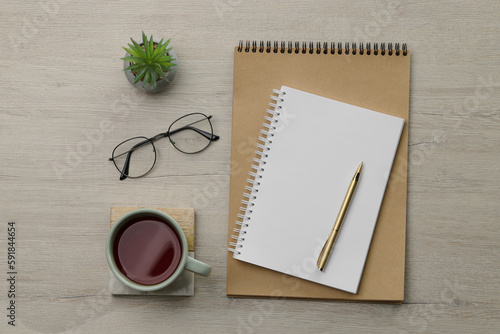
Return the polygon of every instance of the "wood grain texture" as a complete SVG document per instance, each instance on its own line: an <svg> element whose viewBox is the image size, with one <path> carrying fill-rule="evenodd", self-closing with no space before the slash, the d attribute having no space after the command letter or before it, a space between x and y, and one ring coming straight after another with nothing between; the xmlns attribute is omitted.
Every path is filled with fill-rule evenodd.
<svg viewBox="0 0 500 334"><path fill-rule="evenodd" d="M175 220L179 224L183 231L186 237L189 252L193 252L195 243L195 210L192 208L160 208L156 207L152 209L158 210L167 214ZM134 210L141 209L141 207L112 207L110 211L110 227L121 217L125 214Z"/></svg>
<svg viewBox="0 0 500 334"><path fill-rule="evenodd" d="M500 2L494 0L464 1L347 1L200 1L128 1L4 0L0 14L0 30L2 37L0 72L0 296L0 333L98 333L177 332L198 333L411 332L497 333L500 327L500 208L498 201L500 190L500 43ZM407 42L412 54L410 93L409 157L405 303L399 306L389 305L281 300L229 299L225 295L226 257L229 189L233 50L239 39L356 42ZM109 208L115 206L144 207L193 207L196 211L196 257L214 267L210 278L196 278L195 296L186 298L111 297L108 292L108 269L103 249L109 228ZM126 138L138 135L151 136L166 130L173 120L194 110L213 115L214 131L222 138L200 154L186 155L175 151L166 140L156 142L159 155L155 169L145 178L121 181L114 165L107 161L114 146ZM129 84L122 72L123 45L143 31L158 37L171 37L179 59L177 78L168 90L155 96L142 95ZM17 288L16 301L18 308L16 328L7 325L7 221L16 221Z"/></svg>

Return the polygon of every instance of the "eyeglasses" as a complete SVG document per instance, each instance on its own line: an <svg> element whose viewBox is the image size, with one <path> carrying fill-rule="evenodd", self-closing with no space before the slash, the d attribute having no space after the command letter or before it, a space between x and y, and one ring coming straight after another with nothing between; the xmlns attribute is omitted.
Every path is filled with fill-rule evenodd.
<svg viewBox="0 0 500 334"><path fill-rule="evenodd" d="M190 113L179 118L170 125L167 131L150 138L142 136L134 137L126 140L116 146L109 161L113 161L114 165L120 173L120 181L129 178L139 178L149 173L155 165L157 157L154 142L164 137L168 137L172 146L182 153L191 154L198 153L206 149L212 141L218 140L219 136L213 134L213 128L210 120L212 116L208 116L202 113Z"/></svg>

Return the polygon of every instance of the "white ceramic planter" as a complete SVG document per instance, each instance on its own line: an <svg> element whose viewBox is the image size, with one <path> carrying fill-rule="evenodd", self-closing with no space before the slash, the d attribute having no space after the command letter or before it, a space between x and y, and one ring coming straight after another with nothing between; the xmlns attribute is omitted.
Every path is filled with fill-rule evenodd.
<svg viewBox="0 0 500 334"><path fill-rule="evenodd" d="M154 91L149 83L143 86L143 81L139 81L138 83L134 84L135 76L130 70L124 71L126 77L131 84L138 89L147 93L157 93L165 90L168 86L174 79L176 75L177 69L178 66L173 66L167 74L166 73L167 80L161 79L157 81L156 91ZM171 62L178 65L177 60L177 56L173 49L167 53L172 56L175 60ZM123 65L124 69L130 66L130 62L125 60ZM154 43L159 43L159 40L153 39ZM125 58L131 55L127 52ZM168 47L172 47L171 46L170 42Z"/></svg>

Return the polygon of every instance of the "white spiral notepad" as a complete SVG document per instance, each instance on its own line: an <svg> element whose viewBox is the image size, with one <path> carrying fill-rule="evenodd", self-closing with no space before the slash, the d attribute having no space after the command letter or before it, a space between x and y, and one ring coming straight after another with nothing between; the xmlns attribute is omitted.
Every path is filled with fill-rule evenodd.
<svg viewBox="0 0 500 334"><path fill-rule="evenodd" d="M241 212L230 249L236 259L352 293L357 293L365 262L404 123L403 119L318 96L288 87L282 86L280 90L274 90L267 116L260 134L260 140L242 203ZM322 273L315 267L318 256L331 230L355 170L363 160L364 164L361 179L326 268Z"/></svg>

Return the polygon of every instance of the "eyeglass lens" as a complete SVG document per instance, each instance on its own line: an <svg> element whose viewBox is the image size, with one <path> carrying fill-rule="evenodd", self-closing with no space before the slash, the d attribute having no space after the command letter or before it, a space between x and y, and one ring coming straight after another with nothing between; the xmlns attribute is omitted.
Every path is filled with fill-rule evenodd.
<svg viewBox="0 0 500 334"><path fill-rule="evenodd" d="M128 177L140 177L148 173L154 166L156 159L156 151L152 142L145 137L134 137L118 145L113 152L113 160L118 170Z"/></svg>
<svg viewBox="0 0 500 334"><path fill-rule="evenodd" d="M204 115L199 113L195 113L184 116L172 123L169 129L169 138L173 146L180 151L186 153L196 153L201 151L207 147L210 144L213 133L213 129L209 119Z"/></svg>

